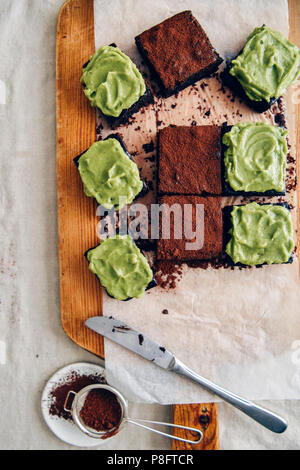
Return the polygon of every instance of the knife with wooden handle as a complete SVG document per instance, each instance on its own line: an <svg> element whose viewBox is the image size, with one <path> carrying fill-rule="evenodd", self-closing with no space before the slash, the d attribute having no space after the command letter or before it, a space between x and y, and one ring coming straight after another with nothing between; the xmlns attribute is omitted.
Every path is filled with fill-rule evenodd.
<svg viewBox="0 0 300 470"><path fill-rule="evenodd" d="M166 370L185 377L200 385L232 405L268 429L276 433L281 433L285 431L287 427L287 422L282 418L272 412L236 395L231 392L226 390L194 372L175 357L175 355L159 344L135 329L118 320L111 318L97 316L88 318L85 323L88 328L111 340L150 361L156 365Z"/></svg>

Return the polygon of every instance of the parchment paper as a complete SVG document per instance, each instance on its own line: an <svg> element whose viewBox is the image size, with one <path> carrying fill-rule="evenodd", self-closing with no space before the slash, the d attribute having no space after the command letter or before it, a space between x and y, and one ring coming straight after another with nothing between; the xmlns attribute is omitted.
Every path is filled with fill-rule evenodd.
<svg viewBox="0 0 300 470"><path fill-rule="evenodd" d="M159 287L147 292L143 298L122 302L110 298L104 293L104 315L118 318L139 329L172 351L192 369L223 386L250 399L283 399L300 397L300 369L297 354L300 347L300 303L298 265L296 256L293 264L242 269L193 269L185 267L175 290L165 290ZM96 47L114 42L137 63L147 75L135 46L134 36L183 9L191 9L204 28L217 51L225 59L237 54L251 31L264 23L288 36L288 6L286 1L222 0L175 1L115 0L108 10L106 1L95 0L95 37ZM295 204L293 185L295 158L293 121L291 111L292 87L278 107L264 114L253 113L222 87L216 76L201 82L166 100L156 99L155 104L133 118L130 124L119 129L129 150L135 157L144 178L153 179L154 165L151 156L142 145L156 142L157 129L170 124L215 124L262 120L273 123L275 114L283 111L288 121L291 159L288 168L292 183L285 200ZM109 341L105 341L105 352L108 381L119 389L130 399L137 401L167 403L183 403L217 401L215 397L194 384L160 369ZM111 131L101 119L98 128L99 139ZM155 188L146 196L146 202L155 202ZM237 203L237 199L224 200L224 204Z"/></svg>

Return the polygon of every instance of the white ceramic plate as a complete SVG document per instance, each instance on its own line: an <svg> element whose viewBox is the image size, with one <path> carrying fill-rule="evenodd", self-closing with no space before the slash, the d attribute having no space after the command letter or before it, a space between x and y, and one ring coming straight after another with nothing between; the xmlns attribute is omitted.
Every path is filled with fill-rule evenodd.
<svg viewBox="0 0 300 470"><path fill-rule="evenodd" d="M100 446L106 441L90 437L82 432L74 423L50 414L49 411L51 403L51 392L55 386L69 376L71 372L76 372L80 375L105 375L105 369L101 366L97 364L85 362L76 363L70 364L57 371L48 381L42 393L41 405L42 413L47 425L56 436L63 441L69 444L80 447L91 447Z"/></svg>

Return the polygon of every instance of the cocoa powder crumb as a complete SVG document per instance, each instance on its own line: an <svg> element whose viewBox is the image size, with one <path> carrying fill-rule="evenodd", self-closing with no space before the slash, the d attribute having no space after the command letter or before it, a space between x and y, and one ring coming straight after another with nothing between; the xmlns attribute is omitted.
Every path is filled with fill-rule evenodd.
<svg viewBox="0 0 300 470"><path fill-rule="evenodd" d="M145 152L145 153L149 153L154 151L155 148L154 143L151 139L150 143L147 143L142 146Z"/></svg>

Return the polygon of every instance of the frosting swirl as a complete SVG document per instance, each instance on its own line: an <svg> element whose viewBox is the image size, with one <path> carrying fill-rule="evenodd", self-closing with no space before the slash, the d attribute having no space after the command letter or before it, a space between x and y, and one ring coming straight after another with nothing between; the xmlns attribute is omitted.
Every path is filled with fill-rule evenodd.
<svg viewBox="0 0 300 470"><path fill-rule="evenodd" d="M229 132L224 134L222 141L227 148L224 152L225 180L234 191L255 192L264 192L269 190L273 190L279 192L284 192L285 188L286 157L287 153L287 143L286 139L287 131L280 127L267 124L267 123L258 122L256 123L243 123L234 125Z"/></svg>
<svg viewBox="0 0 300 470"><path fill-rule="evenodd" d="M236 77L242 86L245 92L250 99L256 101L266 100L268 102L273 98L277 98L283 94L286 88L294 82L299 74L300 70L300 52L299 48L286 39L281 33L271 29L266 26L262 26L254 30L249 36L242 52L236 59L232 60L232 66L230 70L230 74Z"/></svg>
<svg viewBox="0 0 300 470"><path fill-rule="evenodd" d="M85 84L84 93L90 101L92 106L98 107L104 114L109 116L118 117L124 109L130 108L146 91L146 86L142 76L135 65L128 56L116 47L110 46L102 46L90 59L83 71L81 81Z"/></svg>
<svg viewBox="0 0 300 470"><path fill-rule="evenodd" d="M114 138L108 138L108 139L96 142L81 156L78 163L78 167L84 186L84 190L87 196L95 198L99 204L108 209L114 208L118 210L126 205L131 203L137 194L142 190L143 184L140 178L138 167L126 154L118 140Z"/></svg>
<svg viewBox="0 0 300 470"><path fill-rule="evenodd" d="M290 211L286 207L279 205L266 204L260 205L254 202L243 206L234 206L231 213L231 220L232 226L229 232L231 236L231 238L226 247L226 252L232 259L236 263L241 263L247 265L273 264L278 263L286 263L289 259L292 253L294 247L292 223Z"/></svg>
<svg viewBox="0 0 300 470"><path fill-rule="evenodd" d="M142 296L146 288L153 278L153 274L147 260L133 241L129 235L117 235L108 238L95 248L89 251L87 255L90 270L97 275L102 285L110 295L119 300L124 300L134 297L138 298Z"/></svg>

